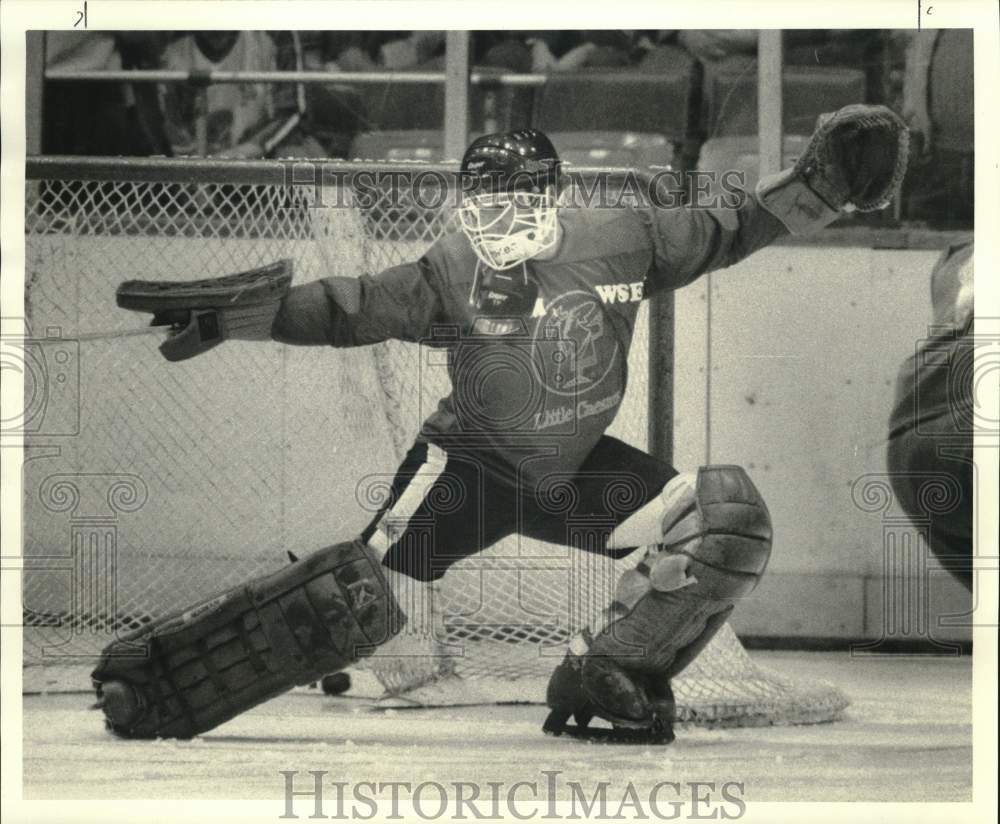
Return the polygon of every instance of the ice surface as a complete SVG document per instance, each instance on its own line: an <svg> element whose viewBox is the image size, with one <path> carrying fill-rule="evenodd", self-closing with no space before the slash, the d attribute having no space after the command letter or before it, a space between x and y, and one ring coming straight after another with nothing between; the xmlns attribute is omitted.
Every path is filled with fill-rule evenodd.
<svg viewBox="0 0 1000 824"><path fill-rule="evenodd" d="M610 781L609 797L621 793L630 780L640 790L663 781L743 781L745 801L968 801L972 787L971 658L852 658L846 653L754 653L760 662L803 677L829 679L853 699L844 721L826 725L715 730L679 729L677 742L667 748L603 745L546 737L540 731L546 708L534 705L417 709L374 709L369 698L358 696L332 698L301 689L258 708L193 741L132 742L116 739L103 730L99 712L87 710L93 696L78 693L24 697L24 798L113 798L274 799L276 817L283 811L284 770L298 771L305 782L309 770L327 770L330 780L420 783L546 781L543 770L560 770L559 783Z"/></svg>

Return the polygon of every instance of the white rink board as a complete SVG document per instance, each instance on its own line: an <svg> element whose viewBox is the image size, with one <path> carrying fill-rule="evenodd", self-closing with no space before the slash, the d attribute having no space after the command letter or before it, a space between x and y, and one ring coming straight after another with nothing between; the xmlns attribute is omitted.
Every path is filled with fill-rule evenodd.
<svg viewBox="0 0 1000 824"><path fill-rule="evenodd" d="M886 529L907 530L905 516L893 502L886 511L866 511L857 504L855 485L885 482L885 446L898 369L926 336L931 322L930 273L939 251L778 245L760 251L741 263L703 278L677 294L675 460L679 467L710 461L745 465L764 495L774 520L775 543L767 575L731 621L740 635L880 639L887 631L882 597L887 574L903 589L917 586L915 569L885 567ZM971 629L949 615L963 615L970 608L967 592L946 574L921 572L929 603L928 631L899 637L911 641L971 639Z"/></svg>

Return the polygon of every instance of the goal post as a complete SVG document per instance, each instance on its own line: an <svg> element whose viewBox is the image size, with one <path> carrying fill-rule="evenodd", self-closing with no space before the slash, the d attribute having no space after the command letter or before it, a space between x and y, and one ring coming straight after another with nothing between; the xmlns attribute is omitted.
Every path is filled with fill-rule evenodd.
<svg viewBox="0 0 1000 824"><path fill-rule="evenodd" d="M23 525L24 689L87 689L86 668L113 635L286 563L288 550L298 555L357 534L385 499L395 469L426 416L450 387L446 370L434 349L394 342L344 351L234 342L184 364L167 364L155 350L163 333L143 328L141 317L115 307L114 288L125 279L187 280L223 275L289 257L298 284L329 274L358 275L415 259L440 235L453 229L452 209L461 185L455 166L400 163L76 158L30 158L27 165L25 311L29 336L18 346L25 376ZM462 647L454 667L464 686L461 697L414 692L409 700L439 704L454 699L542 701L545 678L561 657L567 640L609 602L617 577L635 558L614 562L595 554L514 537L459 563L435 586L434 599L450 642ZM837 717L848 702L830 685L799 682L756 666L728 626L675 684L683 720L714 724L759 724L825 721ZM630 387L611 434L670 459L673 349L672 298L644 307L629 357ZM390 691L405 691L420 651L413 660L376 658L368 665ZM602 179L615 194L628 170L573 169L572 184L592 193Z"/></svg>

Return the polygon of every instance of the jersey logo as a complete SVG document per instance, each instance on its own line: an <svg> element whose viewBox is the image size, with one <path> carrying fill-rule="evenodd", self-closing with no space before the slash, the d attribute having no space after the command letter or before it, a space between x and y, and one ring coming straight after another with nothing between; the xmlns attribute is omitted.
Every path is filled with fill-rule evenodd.
<svg viewBox="0 0 1000 824"><path fill-rule="evenodd" d="M548 314L536 327L536 338L543 341L543 356L546 361L546 382L550 389L561 394L572 394L587 390L602 380L612 368L618 356L618 348L616 339L607 333L603 311L592 295L582 292L574 292L558 297L548 308Z"/></svg>
<svg viewBox="0 0 1000 824"><path fill-rule="evenodd" d="M603 303L608 304L638 302L642 301L644 283L640 282L596 285L596 290Z"/></svg>
<svg viewBox="0 0 1000 824"><path fill-rule="evenodd" d="M555 307L552 319L546 324L551 331L554 326L558 331L558 340L568 341L563 350L564 356L557 365L557 382L562 389L567 390L590 384L593 379L586 374L598 363L596 343L604 334L603 316L596 303L583 303L564 310L560 307Z"/></svg>

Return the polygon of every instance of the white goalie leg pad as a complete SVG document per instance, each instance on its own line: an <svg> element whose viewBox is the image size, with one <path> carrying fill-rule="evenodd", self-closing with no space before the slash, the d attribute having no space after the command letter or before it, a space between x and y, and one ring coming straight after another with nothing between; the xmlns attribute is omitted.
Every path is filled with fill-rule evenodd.
<svg viewBox="0 0 1000 824"><path fill-rule="evenodd" d="M655 549L620 579L614 601L601 619L572 642L569 656L553 675L547 700L559 725L569 712L597 715L621 726L651 727L672 720L673 703L668 684L699 655L741 599L751 592L764 572L770 555L772 535L770 516L760 494L744 470L736 466L707 466L698 470L693 497L687 498L685 480L676 481L656 503L667 516L660 521ZM629 541L642 537L638 531L627 535Z"/></svg>
<svg viewBox="0 0 1000 824"><path fill-rule="evenodd" d="M645 546L660 543L670 527L695 505L697 474L693 472L684 472L672 478L655 498L630 516L613 531L608 542L609 548L614 549Z"/></svg>
<svg viewBox="0 0 1000 824"><path fill-rule="evenodd" d="M689 573L689 564L686 556L662 553L657 546L653 546L635 567L625 571L619 578L612 603L602 611L600 617L587 628L573 637L569 645L569 651L575 655L583 655L588 651L591 640L620 618L629 613L642 598L652 591L669 592L696 584L699 579Z"/></svg>
<svg viewBox="0 0 1000 824"><path fill-rule="evenodd" d="M610 549L649 546L646 556L637 566L624 572L617 583L613 601L592 625L572 638L568 649L574 655L585 655L591 639L632 608L651 589L665 592L695 583L697 579L687 574L687 562L683 557L660 554L658 545L670 528L694 507L697 484L697 472L684 472L672 478L655 498L631 515L614 530L607 542Z"/></svg>
<svg viewBox="0 0 1000 824"><path fill-rule="evenodd" d="M654 592L664 594L694 586L702 599L724 605L750 591L764 570L770 551L770 522L766 507L752 483L741 468L728 466L701 467L697 473L684 473L673 478L656 498L624 522L612 533L611 540L616 547L651 545L644 559L619 578L613 602L594 623L571 641L570 652L579 655L586 653L593 639L605 632L614 622L630 614L647 595Z"/></svg>

